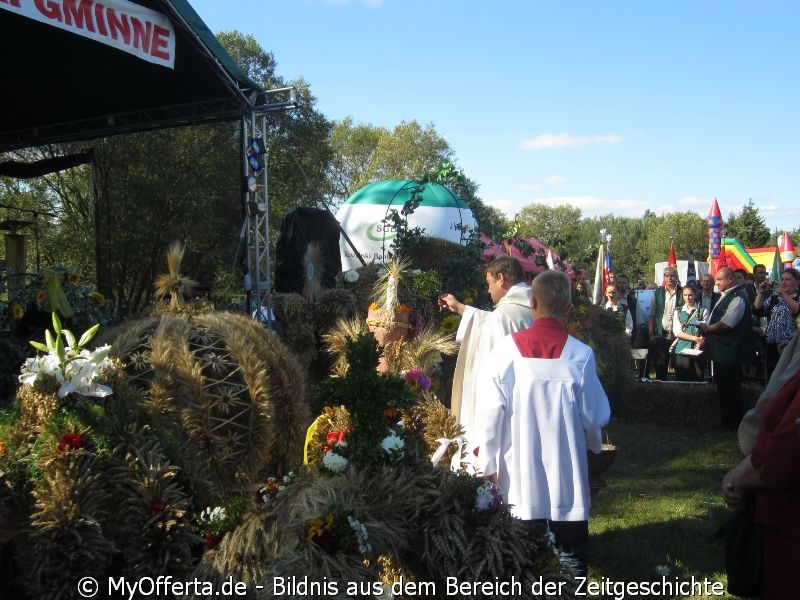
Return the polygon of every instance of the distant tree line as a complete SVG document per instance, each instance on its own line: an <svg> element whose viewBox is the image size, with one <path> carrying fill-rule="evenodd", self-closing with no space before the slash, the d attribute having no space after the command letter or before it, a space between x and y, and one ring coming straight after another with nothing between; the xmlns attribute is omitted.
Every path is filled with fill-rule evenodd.
<svg viewBox="0 0 800 600"><path fill-rule="evenodd" d="M5 158L30 161L93 148L95 163L29 180L0 178L0 204L13 207L6 218L33 218L28 268L58 264L75 267L113 301L119 316L134 315L146 309L153 297L153 279L165 269L164 255L173 239L186 243L183 272L216 294L237 293L241 290L245 253L241 234L244 221L240 129L238 121L103 138L88 143L41 147L10 153ZM275 242L283 214L299 206L336 208L351 194L371 181L395 178L417 178L446 164L457 164L455 153L432 123L402 122L392 129L355 122L351 116L334 123L316 109L316 99L305 80L287 81L278 75L275 58L250 36L234 31L217 34L221 42L249 77L269 89L293 85L297 92L297 109L270 113L266 138L271 241ZM496 240L513 235L533 236L571 262L594 268L602 228L612 235L611 250L615 270L626 272L633 281L638 277L653 279L653 263L666 260L672 238L679 259L705 259L709 247L705 218L689 212L660 215L647 211L639 218L613 216L584 217L578 207L530 204L511 220L479 198L479 185L463 174L456 180L456 191L470 206L482 230ZM751 201L727 219L727 235L739 238L747 248L774 244L774 238Z"/></svg>

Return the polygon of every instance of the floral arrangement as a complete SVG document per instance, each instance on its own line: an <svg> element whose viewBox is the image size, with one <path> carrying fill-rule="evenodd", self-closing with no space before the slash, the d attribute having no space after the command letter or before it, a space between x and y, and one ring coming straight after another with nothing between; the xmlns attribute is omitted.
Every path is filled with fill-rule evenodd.
<svg viewBox="0 0 800 600"><path fill-rule="evenodd" d="M619 409L626 389L633 383L629 373L630 341L624 330L624 322L617 317L618 313L614 313L585 302L574 302L565 316L568 333L590 346L594 351L599 376L612 405L612 411Z"/></svg>
<svg viewBox="0 0 800 600"><path fill-rule="evenodd" d="M444 589L446 576L458 573L463 580L488 581L517 577L526 591L538 579L569 581L569 571L548 541L528 534L527 525L513 518L497 487L460 469L461 450L451 448L462 429L436 396L433 382L442 354L453 354L458 347L434 326L425 327L420 335L380 345L362 317L340 321L324 338L341 367L314 388L314 402L322 411L306 433L306 464L295 483L282 487L273 481L263 510L252 511L239 528L205 555L195 575L198 579L221 581L231 578L264 588L265 598L282 595L270 582L292 575L318 580L380 583L372 596L387 592L398 579L435 582L438 589ZM392 288L402 289L402 279L384 280L389 296L380 296L373 308L406 304L391 299ZM432 456L447 442L440 457L452 466L435 466ZM378 357L386 355L388 369L378 371ZM348 586L347 595L359 595ZM521 598L533 600L528 591Z"/></svg>
<svg viewBox="0 0 800 600"><path fill-rule="evenodd" d="M336 443L332 446L325 450L322 460L323 466L329 471L333 473L340 473L346 470L348 465L348 460L343 454L347 447L347 441L341 441Z"/></svg>
<svg viewBox="0 0 800 600"><path fill-rule="evenodd" d="M111 319L109 315L110 309L109 303L103 294L95 289L93 285L85 280L77 269L58 265L27 277L25 284L18 288L0 289L0 325L13 329L28 311L59 312L63 318L70 319L73 327L88 327L94 324L108 324Z"/></svg>
<svg viewBox="0 0 800 600"><path fill-rule="evenodd" d="M315 544L331 555L339 551L352 554L358 553L362 555L370 554L372 547L368 540L368 534L366 526L349 514L340 514L329 511L324 518L309 519L306 523L305 537L308 542Z"/></svg>
<svg viewBox="0 0 800 600"><path fill-rule="evenodd" d="M355 373L345 378L332 378L320 383L316 393L324 399L327 405L345 407L349 418L347 426L320 432L316 435L325 439L321 459L323 467L330 473L342 473L352 464L366 468L394 462L415 454L414 448L417 444L408 438L414 434L402 427L402 416L415 401L416 395L412 385L405 379L392 374L379 374L372 365L377 365L379 353L375 340L370 334L363 334L347 343L347 359ZM416 377L424 376L420 371Z"/></svg>
<svg viewBox="0 0 800 600"><path fill-rule="evenodd" d="M280 492L286 489L287 486L293 482L297 475L293 470L280 478L272 477L267 478L266 482L257 489L255 495L256 504L260 506L267 506L271 504Z"/></svg>
<svg viewBox="0 0 800 600"><path fill-rule="evenodd" d="M226 506L207 507L197 516L197 522L202 535L204 548L208 550L215 547L224 536L241 524L245 513L251 501L249 496L245 494L239 494Z"/></svg>
<svg viewBox="0 0 800 600"><path fill-rule="evenodd" d="M402 371L401 375L415 392L424 392L430 390L432 379L424 374L420 368L414 368L403 372Z"/></svg>
<svg viewBox="0 0 800 600"><path fill-rule="evenodd" d="M445 316L440 323L439 328L440 331L449 335L455 335L458 329L460 322L460 315L454 314L450 314Z"/></svg>
<svg viewBox="0 0 800 600"><path fill-rule="evenodd" d="M477 489L476 494L475 507L479 513L491 510L498 510L502 508L504 503L499 487L495 484L485 480Z"/></svg>
<svg viewBox="0 0 800 600"><path fill-rule="evenodd" d="M69 450L77 450L87 446L87 440L80 433L69 432L62 435L57 444L57 453L62 453Z"/></svg>
<svg viewBox="0 0 800 600"><path fill-rule="evenodd" d="M100 377L109 364L108 357L111 348L107 344L90 352L84 348L99 330L99 323L86 331L77 342L71 331L62 328L57 312L52 312L52 319L55 338L49 329L45 332L45 344L33 341L29 343L38 350L47 354L26 359L19 379L22 384L32 386L42 376L54 377L61 384L58 393L58 398L63 398L68 394L73 392L85 396L103 397L114 393L110 387L99 383Z"/></svg>

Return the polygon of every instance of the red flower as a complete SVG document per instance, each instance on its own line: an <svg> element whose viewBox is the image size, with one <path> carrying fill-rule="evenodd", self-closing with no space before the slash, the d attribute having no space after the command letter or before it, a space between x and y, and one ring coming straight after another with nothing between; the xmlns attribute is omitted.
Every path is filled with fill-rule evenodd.
<svg viewBox="0 0 800 600"><path fill-rule="evenodd" d="M209 550L214 548L216 540L213 532L208 532L204 537L203 542L205 550Z"/></svg>
<svg viewBox="0 0 800 600"><path fill-rule="evenodd" d="M320 547L324 551L329 554L332 554L336 552L338 548L338 542L334 533L330 530L326 530L313 538L312 541Z"/></svg>
<svg viewBox="0 0 800 600"><path fill-rule="evenodd" d="M323 451L327 452L331 450L333 446L337 445L343 442L349 430L342 430L340 431L329 431L326 435L326 445Z"/></svg>
<svg viewBox="0 0 800 600"><path fill-rule="evenodd" d="M78 449L85 446L85 442L80 434L74 433L65 433L60 439L57 446L57 452L60 453L68 449Z"/></svg>
<svg viewBox="0 0 800 600"><path fill-rule="evenodd" d="M167 502L161 499L155 499L150 501L148 509L149 515L152 517L162 513L166 510L167 506Z"/></svg>

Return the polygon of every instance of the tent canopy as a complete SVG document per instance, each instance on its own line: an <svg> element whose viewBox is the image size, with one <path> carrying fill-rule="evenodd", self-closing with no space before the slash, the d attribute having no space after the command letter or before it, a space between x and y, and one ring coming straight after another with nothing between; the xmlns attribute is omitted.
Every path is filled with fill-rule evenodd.
<svg viewBox="0 0 800 600"><path fill-rule="evenodd" d="M33 0L11 0L0 5L0 54L4 57L0 77L0 152L43 144L90 139L111 135L205 122L239 119L251 108L265 101L262 87L246 77L186 0L138 0L130 3L165 15L174 30L174 68L154 63L96 40L20 14L24 9L35 10ZM83 0L92 6L91 16L109 4ZM67 6L79 3L61 0L47 5Z"/></svg>

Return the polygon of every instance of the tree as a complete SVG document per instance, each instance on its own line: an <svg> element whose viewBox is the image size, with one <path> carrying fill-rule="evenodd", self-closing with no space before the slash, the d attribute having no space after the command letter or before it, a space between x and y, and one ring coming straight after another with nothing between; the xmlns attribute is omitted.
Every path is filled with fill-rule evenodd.
<svg viewBox="0 0 800 600"><path fill-rule="evenodd" d="M648 280L653 275L654 264L668 260L671 240L674 245L677 260L686 260L690 259L704 261L708 256L708 228L706 219L693 212L683 212L681 213L668 213L660 217L655 217L647 229L647 233L644 239L644 252L645 268L649 269Z"/></svg>
<svg viewBox="0 0 800 600"><path fill-rule="evenodd" d="M0 178L0 197L5 205L19 208L8 213L12 218L35 221L33 225L22 233L31 235L33 243L28 245L27 270L34 273L38 268L59 264L79 269L82 276L93 280L95 268L93 240L94 203L90 188L90 165L80 165L66 170L30 179ZM30 148L11 153L8 158L24 162L33 162L66 154L83 149L75 145Z"/></svg>
<svg viewBox="0 0 800 600"><path fill-rule="evenodd" d="M539 203L533 203L522 208L515 218L517 226L516 234L525 237L534 237L563 258L569 258L569 244L578 233L581 216L581 209L568 205L551 206Z"/></svg>
<svg viewBox="0 0 800 600"><path fill-rule="evenodd" d="M453 152L448 143L438 133L432 123L423 128L417 121L402 122L391 131L382 127L354 123L351 117L347 117L334 127L330 137L333 156L327 175L330 204L337 206L357 190L371 182L389 179L415 179L426 173L435 171L438 165L451 162Z"/></svg>
<svg viewBox="0 0 800 600"><path fill-rule="evenodd" d="M746 248L755 248L764 247L774 242L773 237L769 229L766 225L758 210L754 205L751 198L739 214L733 213L725 224L727 236L738 239L741 244Z"/></svg>
<svg viewBox="0 0 800 600"><path fill-rule="evenodd" d="M113 297L119 316L134 315L144 310L152 300L154 278L166 269L165 251L173 241L183 242L188 250L181 267L182 273L198 280L203 287L213 287L223 275L233 269L242 222L241 199L240 153L230 124L216 124L121 136L96 142L99 200L97 227L99 264L98 280L104 283L104 292Z"/></svg>
<svg viewBox="0 0 800 600"><path fill-rule="evenodd" d="M183 241L187 249L181 272L199 280L207 288L224 281L240 290L242 272L237 265L245 257L239 235L243 224L242 153L240 122L223 123L120 136L91 142L96 154L98 201L96 205L89 187L88 167L46 176L32 182L0 188L4 198L14 196L16 202L35 202L40 211L55 214L42 246L48 261L80 267L85 274L96 251L100 289L114 300L119 317L139 313L151 302L153 278L165 269L164 256L170 242ZM314 108L315 100L304 81L293 82L297 95L297 109L269 113L266 136L271 235L276 238L282 215L293 207L319 204L325 189L325 176L330 158L329 136L332 123ZM273 56L261 49L253 37L231 32L219 34L219 39L249 77L269 89L287 85L277 74ZM52 148L53 153L64 154L73 146Z"/></svg>
<svg viewBox="0 0 800 600"><path fill-rule="evenodd" d="M346 199L361 187L370 181L370 160L382 136L388 133L386 129L366 124L354 124L352 118L348 116L333 127L331 134L330 141L332 152L332 158L328 172L329 197L337 204Z"/></svg>

